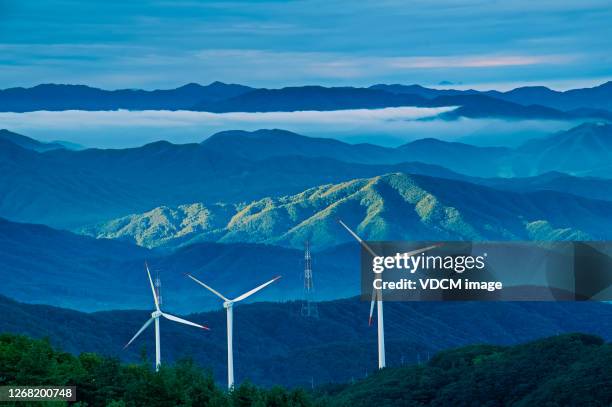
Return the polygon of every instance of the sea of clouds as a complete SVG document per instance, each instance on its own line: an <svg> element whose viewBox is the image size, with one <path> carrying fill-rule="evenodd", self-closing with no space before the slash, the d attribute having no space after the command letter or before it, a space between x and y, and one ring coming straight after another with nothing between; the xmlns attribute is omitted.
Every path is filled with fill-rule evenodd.
<svg viewBox="0 0 612 407"><path fill-rule="evenodd" d="M255 130L265 128L279 128L314 137L330 137L353 143L366 142L390 146L396 146L415 139L431 137L445 140L462 141L482 145L516 145L529 138L542 136L572 127L578 123L562 121L534 120L472 119L442 120L437 115L454 109L452 107L434 108L398 107L399 108L256 113L219 113L184 111L85 111L75 110L54 112L42 111L20 113L0 112L0 127L44 141L63 140L87 147L120 148L139 146L153 141L166 140L175 143L200 142L216 132L224 130Z"/></svg>

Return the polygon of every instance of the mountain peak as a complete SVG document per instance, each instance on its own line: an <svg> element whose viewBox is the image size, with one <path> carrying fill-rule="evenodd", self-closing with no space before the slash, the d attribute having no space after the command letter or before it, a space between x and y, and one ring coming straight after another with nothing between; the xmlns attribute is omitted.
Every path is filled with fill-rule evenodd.
<svg viewBox="0 0 612 407"><path fill-rule="evenodd" d="M44 84L40 84L35 86L29 89L47 90L45 89L60 89L64 88L79 89L97 89L95 88L87 85L81 84L70 84L50 83L46 83Z"/></svg>
<svg viewBox="0 0 612 407"><path fill-rule="evenodd" d="M6 137L11 136L21 136L21 135L18 134L11 131L7 129L0 129L0 136ZM22 137L26 137L24 136L22 136Z"/></svg>
<svg viewBox="0 0 612 407"><path fill-rule="evenodd" d="M92 226L86 232L92 236L117 238L146 243L148 247L164 246L175 247L195 242L212 241L227 243L241 242L271 244L297 248L307 239L319 248L327 248L349 241L350 237L337 228L336 218L346 219L365 238L373 240L403 239L480 240L496 239L513 240L527 239L536 231L540 238L559 236L601 236L607 229L606 214L612 203L581 199L555 192L545 191L521 194L493 189L460 181L395 172L368 178L358 178L334 184L325 184L307 189L293 195L264 198L244 204L187 205L159 209ZM589 208L593 217L569 224L566 216L577 208Z"/></svg>
<svg viewBox="0 0 612 407"><path fill-rule="evenodd" d="M201 89L205 87L195 82L191 82L177 88L177 90L180 89ZM213 85L211 84L212 85L207 85L209 86Z"/></svg>
<svg viewBox="0 0 612 407"><path fill-rule="evenodd" d="M205 86L210 87L219 87L232 86L229 84L227 84L223 82L219 81L214 81L209 84Z"/></svg>
<svg viewBox="0 0 612 407"><path fill-rule="evenodd" d="M231 130L218 132L201 142L202 147L217 152L226 152L231 151L234 155L253 160L259 160L281 156L297 156L320 157L332 155L339 149L351 149L351 145L333 139L313 138L305 136L282 129L260 129L255 131Z"/></svg>
<svg viewBox="0 0 612 407"><path fill-rule="evenodd" d="M600 134L610 134L612 137L612 124L600 121L596 122L586 122L579 125L568 130L566 133L571 134L585 133L586 132Z"/></svg>
<svg viewBox="0 0 612 407"><path fill-rule="evenodd" d="M170 149L173 147L178 146L166 140L160 140L154 142L148 143L138 148L144 151L165 151ZM186 144L184 145L179 145L182 146L187 146Z"/></svg>
<svg viewBox="0 0 612 407"><path fill-rule="evenodd" d="M201 143L203 144L217 141L222 138L225 139L229 138L252 139L267 139L281 137L306 137L290 131L281 129L274 128L272 129L260 129L252 131L240 130L226 130L215 133Z"/></svg>
<svg viewBox="0 0 612 407"><path fill-rule="evenodd" d="M612 81L608 81L598 86L596 86L596 88L603 89L612 89Z"/></svg>
<svg viewBox="0 0 612 407"><path fill-rule="evenodd" d="M13 144L17 146L22 148L39 152L49 151L50 150L62 149L65 147L60 144L56 142L47 143L39 141L35 139L10 131L6 129L0 129L0 139Z"/></svg>
<svg viewBox="0 0 612 407"><path fill-rule="evenodd" d="M551 91L551 89L545 86L541 85L533 85L529 86L524 86L513 89L509 92L520 90L540 91Z"/></svg>
<svg viewBox="0 0 612 407"><path fill-rule="evenodd" d="M609 170L611 161L610 156L612 149L612 124L596 122L582 124L565 131L562 131L545 138L528 141L518 149L522 152L533 155L532 161L537 169L558 170L576 175L598 175ZM589 169L584 167L585 159L589 164Z"/></svg>

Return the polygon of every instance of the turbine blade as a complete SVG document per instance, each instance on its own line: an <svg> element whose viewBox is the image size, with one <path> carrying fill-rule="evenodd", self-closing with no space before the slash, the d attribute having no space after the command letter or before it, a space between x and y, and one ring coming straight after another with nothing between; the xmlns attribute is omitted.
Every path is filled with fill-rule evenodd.
<svg viewBox="0 0 612 407"><path fill-rule="evenodd" d="M404 253L405 255L410 256L421 253L422 252L428 251L437 247L443 246L442 245L442 243L437 243L439 244L436 244L419 249Z"/></svg>
<svg viewBox="0 0 612 407"><path fill-rule="evenodd" d="M378 257L378 256L366 243L341 220L337 219L340 224L361 244L373 257Z"/></svg>
<svg viewBox="0 0 612 407"><path fill-rule="evenodd" d="M186 276L207 289L217 296L225 301L231 301L225 297L217 291L212 288L196 278L189 274L186 274Z"/></svg>
<svg viewBox="0 0 612 407"><path fill-rule="evenodd" d="M145 262L145 266L148 276L155 304L157 311L159 311L160 310L159 303L154 286L148 266L147 262Z"/></svg>
<svg viewBox="0 0 612 407"><path fill-rule="evenodd" d="M252 295L257 292L281 278L281 276L277 276L271 280L247 292L234 299L233 302L237 302L242 300Z"/></svg>
<svg viewBox="0 0 612 407"><path fill-rule="evenodd" d="M340 219L336 219L373 257L378 257L377 255L367 244ZM372 297L370 309L369 321L369 325L372 326L374 306L377 299L381 298L380 294L377 290L373 288L372 293ZM405 253L408 257L440 246L443 244L435 244L427 247Z"/></svg>
<svg viewBox="0 0 612 407"><path fill-rule="evenodd" d="M379 298L380 292L379 294L375 288L373 288L372 293L372 298L370 307L369 322L369 326L371 326L373 321L373 313L376 300ZM440 246L442 246L442 244L436 244L427 247L404 253L408 256L410 256L424 252Z"/></svg>
<svg viewBox="0 0 612 407"><path fill-rule="evenodd" d="M340 224L364 247L373 257L378 257L376 253L354 232L341 220L337 219ZM373 287L372 294L372 298L370 308L369 320L368 323L370 327L372 325L374 308L376 297L376 291Z"/></svg>
<svg viewBox="0 0 612 407"><path fill-rule="evenodd" d="M373 314L375 302L375 291L373 288L372 298L370 307L369 322L369 326L372 326L373 318Z"/></svg>
<svg viewBox="0 0 612 407"><path fill-rule="evenodd" d="M153 322L154 318L150 318L149 320L145 322L145 323L137 332L131 339L124 347L123 349L126 349L142 332Z"/></svg>
<svg viewBox="0 0 612 407"><path fill-rule="evenodd" d="M207 330L211 330L206 326L194 323L184 319L165 313L162 312L162 316L169 320L188 325L196 327Z"/></svg>
<svg viewBox="0 0 612 407"><path fill-rule="evenodd" d="M358 241L372 256L377 257L377 254L354 232L345 224L342 220L338 219L338 222ZM409 256L433 249L442 245L443 244L436 244L429 246L416 250L404 253Z"/></svg>

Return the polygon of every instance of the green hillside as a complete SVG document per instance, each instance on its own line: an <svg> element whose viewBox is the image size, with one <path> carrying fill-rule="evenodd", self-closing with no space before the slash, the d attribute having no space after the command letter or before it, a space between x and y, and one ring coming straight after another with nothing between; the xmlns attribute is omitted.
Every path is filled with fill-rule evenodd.
<svg viewBox="0 0 612 407"><path fill-rule="evenodd" d="M164 366L156 373L149 366L145 358L138 364L122 364L116 359L102 356L92 353L83 353L77 356L54 349L46 340L33 340L23 336L5 335L0 335L0 385L35 385L76 386L78 406L156 406L163 407L171 405L184 406L249 406L253 405L268 406L308 406L313 405L304 391L296 390L289 391L279 387L268 390L257 388L245 383L229 394L216 386L209 372L199 367L189 360L180 361L168 367ZM40 402L21 403L4 404L5 405L40 405ZM58 402L53 405L66 405L66 403Z"/></svg>
<svg viewBox="0 0 612 407"><path fill-rule="evenodd" d="M174 247L202 241L264 243L296 248L301 248L307 238L318 249L331 247L351 240L350 236L337 225L336 218L341 218L355 227L364 238L375 240L572 240L604 239L609 236L612 203L581 198L572 195L549 191L522 193L503 191L460 181L398 173L369 178L357 179L337 184L330 184L308 189L299 194L275 198L269 197L246 204L222 204L206 205L199 203L174 207L160 207L142 214L132 215L82 229L82 233L100 238L124 239L148 247Z"/></svg>
<svg viewBox="0 0 612 407"><path fill-rule="evenodd" d="M258 385L310 386L312 380L318 385L331 382L340 383L361 377L377 367L376 327L368 326L369 303L354 298L318 303L319 320L301 317L301 302L274 303L261 302L236 306L234 314L234 342L236 383L242 383L248 380ZM385 334L387 353L387 366L400 366L424 361L442 350L478 343L511 345L561 333L582 332L596 335L608 340L612 340L612 305L595 302L490 302L390 302L385 305ZM72 353L91 352L119 358L126 362L139 362L143 350L151 357L154 353L154 333L150 327L131 347L123 350L125 344L150 316L150 310L111 311L88 313L45 305L22 304L0 296L0 332L22 334L37 338L48 337L52 344ZM189 357L199 364L211 369L217 382L224 383L226 376L226 313L218 301L215 311L186 315L187 320L206 324L212 329L206 332L166 321L161 321L162 360L166 363ZM162 307L169 312L176 313L173 298L166 296ZM203 292L191 298L211 298Z"/></svg>
<svg viewBox="0 0 612 407"><path fill-rule="evenodd" d="M228 393L216 386L210 373L187 359L163 367L158 374L153 372L144 355L141 362L134 364L122 364L117 359L86 353L75 356L55 349L46 341L5 334L0 336L0 385L69 385L77 387L77 398L81 405L100 406L260 406L415 406L502 406L609 406L612 400L612 345L595 336L580 334L567 334L509 347L485 345L474 345L438 353L428 363L381 370L351 384L320 387L307 391L300 389L289 390L279 387L264 389L245 383Z"/></svg>
<svg viewBox="0 0 612 407"><path fill-rule="evenodd" d="M612 400L612 344L603 342L600 338L581 334L568 334L510 347L475 345L439 353L427 365L386 369L354 384L328 390L326 399L333 405L357 407L362 406L514 406L609 406Z"/></svg>

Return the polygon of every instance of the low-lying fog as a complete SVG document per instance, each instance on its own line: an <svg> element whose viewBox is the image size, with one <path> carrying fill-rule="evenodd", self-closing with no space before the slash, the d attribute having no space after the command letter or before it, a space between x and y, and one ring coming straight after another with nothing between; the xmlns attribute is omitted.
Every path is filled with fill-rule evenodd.
<svg viewBox="0 0 612 407"><path fill-rule="evenodd" d="M281 128L308 136L334 138L353 143L366 142L389 146L396 146L415 139L430 137L447 140L461 141L481 145L501 145L514 146L529 138L538 137L575 126L578 122L544 120L463 119L455 120L442 120L436 116L454 108L430 108L400 107L400 108L344 110L323 112L317 111L255 113L218 113L183 111L64 111L56 112L44 111L21 113L0 113L0 127L44 141L62 140L88 147L117 148L132 147L163 139L175 143L199 142L218 131L227 130L254 130L264 128Z"/></svg>

